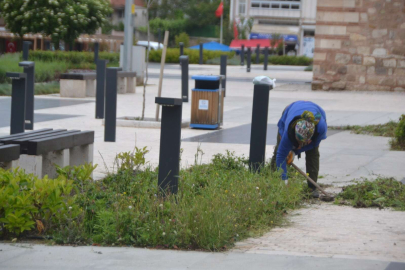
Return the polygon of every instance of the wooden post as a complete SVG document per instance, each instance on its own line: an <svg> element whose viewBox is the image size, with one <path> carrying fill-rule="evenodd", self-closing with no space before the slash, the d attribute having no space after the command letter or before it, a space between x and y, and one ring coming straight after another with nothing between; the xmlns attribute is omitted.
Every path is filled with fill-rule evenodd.
<svg viewBox="0 0 405 270"><path fill-rule="evenodd" d="M162 52L161 63L160 74L158 90L158 97L161 97L162 88L163 78L164 69L166 54L167 47L169 35L169 31L165 31L164 43L164 47ZM160 106L158 103L156 106L156 111L155 120L158 121L159 119Z"/></svg>
<svg viewBox="0 0 405 270"><path fill-rule="evenodd" d="M36 51L37 49L37 39L36 36L33 40L33 44L34 42L33 46L33 50Z"/></svg>

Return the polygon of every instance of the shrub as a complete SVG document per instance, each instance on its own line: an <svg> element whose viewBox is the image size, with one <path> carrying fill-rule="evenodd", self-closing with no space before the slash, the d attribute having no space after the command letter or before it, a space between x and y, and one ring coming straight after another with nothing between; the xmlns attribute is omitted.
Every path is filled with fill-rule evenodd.
<svg viewBox="0 0 405 270"><path fill-rule="evenodd" d="M391 148L391 149L396 150L405 150L405 115L403 114L400 118L396 128L395 127L394 134L394 138L390 140Z"/></svg>
<svg viewBox="0 0 405 270"><path fill-rule="evenodd" d="M234 52L230 52L214 51L204 50L203 55L203 62L207 64L207 61L211 59L218 58L222 55L225 54L230 58L234 56ZM180 53L178 48L169 48L171 49L167 49L166 56L166 63L179 63L179 61ZM189 63L192 64L198 64L199 62L199 50L185 49L184 50L184 55L188 55L189 57ZM149 60L152 62L160 62L161 60L162 50L158 50L154 51L151 51L149 56Z"/></svg>
<svg viewBox="0 0 405 270"><path fill-rule="evenodd" d="M29 58L30 61L56 62L64 62L70 64L80 64L84 63L89 64L94 64L94 53L92 52L62 51L30 51ZM107 60L111 63L119 63L119 53L99 52L99 59Z"/></svg>
<svg viewBox="0 0 405 270"><path fill-rule="evenodd" d="M280 180L280 175L271 173L267 166L259 173L252 173L248 168L246 159L235 156L231 153L216 155L210 164L202 165L198 163L199 155L196 155L196 162L194 166L180 171L178 194L167 194L164 198L157 185L158 171L146 165L145 157L147 149L136 149L134 153L122 153L117 158L118 170L101 181L92 181L90 175L94 167L89 166L58 168L59 177L55 180L39 179L18 171L0 171L0 218L9 220L11 212L21 217L23 221L3 228L3 238L15 237L21 230L32 232L38 230L52 236L57 243L70 244L131 245L143 247L152 247L161 246L169 248L198 249L217 251L231 247L235 241L258 234L276 225L282 224L285 211L299 206L304 195L305 178L292 175L287 186ZM25 195L19 200L14 198Z"/></svg>
<svg viewBox="0 0 405 270"><path fill-rule="evenodd" d="M182 42L184 43L184 48L188 48L189 46L189 35L188 37L187 33L183 32L181 33L180 34L175 36L175 45L178 49L179 45L179 43Z"/></svg>
<svg viewBox="0 0 405 270"><path fill-rule="evenodd" d="M158 34L158 29L161 29L162 33L162 39L164 35L164 30L169 31L169 38L172 42L173 41L175 36L185 31L187 23L187 19L178 19L172 20L156 18L149 21L150 30L156 35Z"/></svg>
<svg viewBox="0 0 405 270"><path fill-rule="evenodd" d="M81 214L82 210L74 205L75 197L71 195L74 187L73 181L68 180L64 177L59 177L56 179L48 179L47 177L40 179L32 175L27 175L22 171L17 169L8 171L0 168L0 216L1 228L0 232L3 236L14 235L19 235L28 231L34 230L40 234L45 233L53 229L55 225L66 225L69 219L74 219Z"/></svg>
<svg viewBox="0 0 405 270"><path fill-rule="evenodd" d="M59 82L50 82L48 83L36 83L35 86L35 95L45 95L59 93L60 91L60 86ZM12 88L11 84L0 84L0 96L10 96L11 94Z"/></svg>

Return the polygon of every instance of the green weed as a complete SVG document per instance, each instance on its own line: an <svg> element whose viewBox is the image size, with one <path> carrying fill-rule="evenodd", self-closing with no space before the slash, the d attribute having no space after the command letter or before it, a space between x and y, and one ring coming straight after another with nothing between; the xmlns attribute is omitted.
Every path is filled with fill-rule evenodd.
<svg viewBox="0 0 405 270"><path fill-rule="evenodd" d="M50 82L48 83L36 83L35 86L35 95L46 95L58 93L60 92L60 86L59 82ZM0 84L0 96L10 96L11 94L12 89L11 84Z"/></svg>
<svg viewBox="0 0 405 270"><path fill-rule="evenodd" d="M379 178L374 181L355 182L356 184L344 187L342 192L339 194L335 203L340 204L349 204L355 207L360 208L374 207L383 208L391 207L397 210L405 211L405 185L398 181L392 178Z"/></svg>

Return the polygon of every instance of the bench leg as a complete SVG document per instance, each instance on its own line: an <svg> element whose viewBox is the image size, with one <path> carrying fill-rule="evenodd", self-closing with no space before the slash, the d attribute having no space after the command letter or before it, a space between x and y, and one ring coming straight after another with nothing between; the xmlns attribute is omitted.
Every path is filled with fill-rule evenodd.
<svg viewBox="0 0 405 270"><path fill-rule="evenodd" d="M86 80L86 97L95 97L96 93L96 80Z"/></svg>
<svg viewBox="0 0 405 270"><path fill-rule="evenodd" d="M125 86L126 82L125 77L118 77L117 80L118 80L117 89L118 94L125 94L126 92L126 84Z"/></svg>
<svg viewBox="0 0 405 270"><path fill-rule="evenodd" d="M69 149L63 149L65 150L56 151L47 153L42 156L42 177L46 176L44 175L48 175L48 177L52 179L57 177L56 169L55 165L57 165L61 167L65 167L69 165Z"/></svg>
<svg viewBox="0 0 405 270"><path fill-rule="evenodd" d="M78 146L71 148L70 149L70 163L69 161L70 166L77 166L82 165L88 163L93 163L93 144L89 144L89 145Z"/></svg>
<svg viewBox="0 0 405 270"><path fill-rule="evenodd" d="M42 156L37 156L21 154L19 159L18 164L17 166L24 170L28 174L33 174L38 177L42 177L42 169L43 161Z"/></svg>
<svg viewBox="0 0 405 270"><path fill-rule="evenodd" d="M126 92L129 93L136 93L135 77L127 77L127 86L126 84L127 89Z"/></svg>

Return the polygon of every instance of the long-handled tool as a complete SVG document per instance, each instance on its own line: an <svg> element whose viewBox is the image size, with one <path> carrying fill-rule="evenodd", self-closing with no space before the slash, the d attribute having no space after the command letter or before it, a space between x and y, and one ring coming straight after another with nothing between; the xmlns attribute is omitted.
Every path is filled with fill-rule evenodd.
<svg viewBox="0 0 405 270"><path fill-rule="evenodd" d="M291 161L291 166L293 167L301 174L319 190L325 195L325 197L321 198L326 201L330 201L334 200L334 196L333 196L328 193L323 189L312 179L298 167L292 162Z"/></svg>

